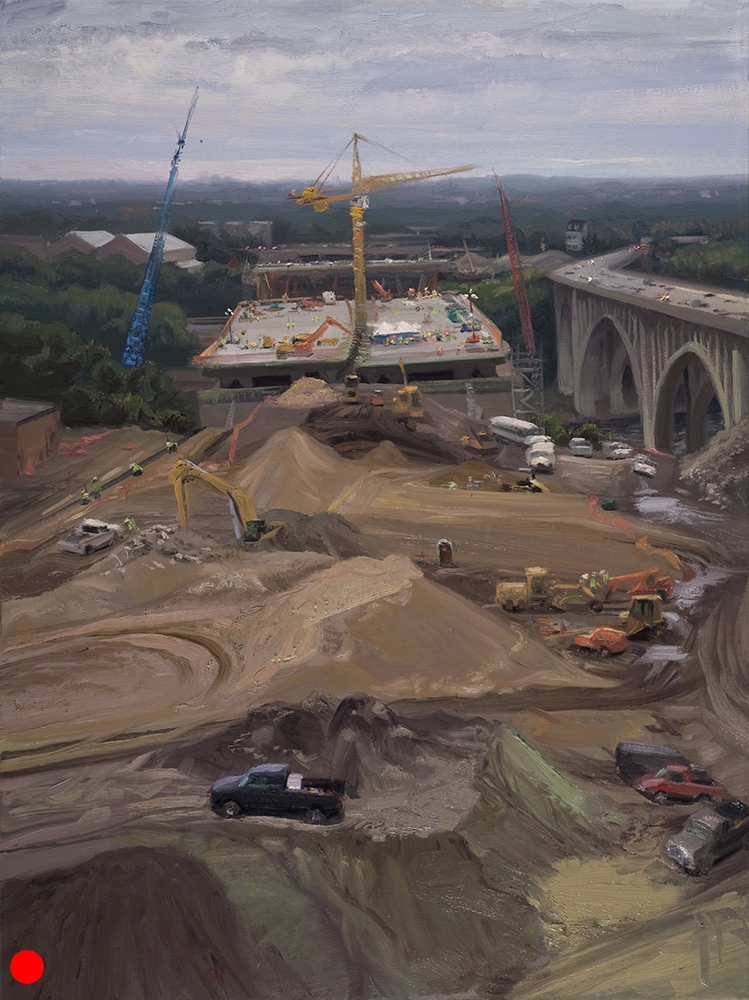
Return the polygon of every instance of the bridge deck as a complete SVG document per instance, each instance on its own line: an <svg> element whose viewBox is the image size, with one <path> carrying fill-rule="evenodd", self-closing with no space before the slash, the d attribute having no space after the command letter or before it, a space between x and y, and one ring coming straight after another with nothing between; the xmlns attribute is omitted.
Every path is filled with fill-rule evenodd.
<svg viewBox="0 0 749 1000"><path fill-rule="evenodd" d="M749 295L740 291L731 292L660 277L656 279L643 272L626 272L625 267L636 260L642 248L633 247L575 263L569 263L552 272L549 276L553 281L572 287L577 287L626 303L634 304L700 325L707 326L749 338Z"/></svg>

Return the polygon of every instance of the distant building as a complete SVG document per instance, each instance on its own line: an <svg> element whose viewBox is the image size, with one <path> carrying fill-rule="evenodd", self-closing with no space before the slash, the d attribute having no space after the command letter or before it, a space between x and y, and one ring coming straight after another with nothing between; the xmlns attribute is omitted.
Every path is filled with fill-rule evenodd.
<svg viewBox="0 0 749 1000"><path fill-rule="evenodd" d="M64 252L72 250L88 254L94 254L97 259L101 260L118 253L137 264L145 264L148 260L156 233L113 234L106 231L73 231L69 232L47 247L47 258L52 260ZM168 234L166 238L163 258L164 262L172 262L188 270L198 269L203 266L195 257L195 246Z"/></svg>
<svg viewBox="0 0 749 1000"><path fill-rule="evenodd" d="M89 255L115 239L115 235L107 231L70 231L49 246L49 258L54 259L65 251L75 250Z"/></svg>
<svg viewBox="0 0 749 1000"><path fill-rule="evenodd" d="M0 476L9 477L34 472L37 465L56 454L60 438L59 425L60 417L58 407L49 403L5 398L0 400Z"/></svg>
<svg viewBox="0 0 749 1000"><path fill-rule="evenodd" d="M583 249L583 242L588 233L587 222L581 219L570 219L567 224L565 236L565 250L569 252L581 252Z"/></svg>
<svg viewBox="0 0 749 1000"><path fill-rule="evenodd" d="M12 234L0 234L0 248L21 247L27 250L40 260L48 261L48 252L50 245L42 236L24 236Z"/></svg>
<svg viewBox="0 0 749 1000"><path fill-rule="evenodd" d="M144 233L120 234L96 250L95 255L101 261L114 254L121 254L134 263L146 263L150 255L156 233ZM195 247L167 233L164 248L163 261L176 263L192 260L195 256Z"/></svg>

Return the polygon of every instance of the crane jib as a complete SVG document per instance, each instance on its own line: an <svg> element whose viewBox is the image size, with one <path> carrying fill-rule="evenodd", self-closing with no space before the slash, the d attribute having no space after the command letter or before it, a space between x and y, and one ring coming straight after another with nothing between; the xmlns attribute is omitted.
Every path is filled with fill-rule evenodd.
<svg viewBox="0 0 749 1000"><path fill-rule="evenodd" d="M123 368L133 368L142 364L145 345L159 271L162 263L171 207L178 171L178 167L185 144L188 128L197 102L199 89L196 88L187 116L183 130L179 137L171 163L170 172L161 208L157 230L149 256L143 283L138 298L129 331L125 350L121 364Z"/></svg>

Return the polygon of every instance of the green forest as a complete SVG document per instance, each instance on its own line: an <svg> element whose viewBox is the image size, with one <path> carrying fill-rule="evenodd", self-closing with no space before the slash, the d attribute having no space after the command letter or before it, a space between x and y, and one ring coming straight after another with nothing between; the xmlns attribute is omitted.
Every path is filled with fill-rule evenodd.
<svg viewBox="0 0 749 1000"><path fill-rule="evenodd" d="M59 403L63 422L69 425L119 424L128 421L178 432L189 430L196 420L185 397L175 391L163 368L185 366L197 349L196 339L187 331L187 315L199 315L211 309L233 307L242 294L240 269L210 262L197 274L188 274L170 263L162 266L149 328L144 366L127 372L119 366L143 276L143 268L116 254L101 262L92 256L71 251L60 255L53 264L42 261L21 247L0 248L0 394Z"/></svg>

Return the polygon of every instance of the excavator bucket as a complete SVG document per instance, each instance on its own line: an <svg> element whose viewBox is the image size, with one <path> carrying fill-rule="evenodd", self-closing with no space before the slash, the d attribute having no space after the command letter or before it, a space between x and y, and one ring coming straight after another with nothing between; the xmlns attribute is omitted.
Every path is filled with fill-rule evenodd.
<svg viewBox="0 0 749 1000"><path fill-rule="evenodd" d="M257 541L265 534L266 526L266 521L259 519L255 520L250 520L245 522L245 528L243 538L244 541L252 542Z"/></svg>

